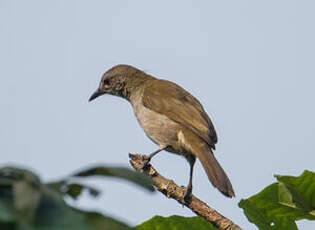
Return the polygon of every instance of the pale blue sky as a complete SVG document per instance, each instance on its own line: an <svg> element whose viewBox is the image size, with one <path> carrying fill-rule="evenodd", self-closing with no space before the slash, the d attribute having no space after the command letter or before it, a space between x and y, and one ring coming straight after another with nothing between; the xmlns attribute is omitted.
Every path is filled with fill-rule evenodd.
<svg viewBox="0 0 315 230"><path fill-rule="evenodd" d="M203 200L246 229L257 229L248 222L237 204L240 199L249 197L275 181L273 174L300 175L305 169L314 170L315 128L314 116L315 56L315 1L274 0L256 1L251 0L229 1L182 1L114 0L110 1L56 0L52 1L34 0L0 0L0 104L1 108L0 135L1 164L12 163L31 167L46 180L56 179L68 174L79 168L93 164L114 164L128 166L128 152L149 153L157 148L145 135L137 123L130 106L126 101L107 95L89 104L88 98L98 85L102 73L115 64L124 63L133 65L158 77L174 81L194 94L202 103L214 122L219 138L215 154L232 181L236 194L236 199L227 199L211 186L199 162L195 166L194 193ZM118 217L131 224L138 224L157 214L167 216L175 214L189 216L194 215L191 211L157 193L153 195L124 182L110 179L106 180L94 180L93 184L104 190L104 195L98 200L91 200L86 196L74 204L81 207L90 208ZM152 163L163 175L174 179L179 185L187 185L189 165L183 158L166 153L162 153L153 159ZM311 230L314 223L304 222L300 224L302 230Z"/></svg>

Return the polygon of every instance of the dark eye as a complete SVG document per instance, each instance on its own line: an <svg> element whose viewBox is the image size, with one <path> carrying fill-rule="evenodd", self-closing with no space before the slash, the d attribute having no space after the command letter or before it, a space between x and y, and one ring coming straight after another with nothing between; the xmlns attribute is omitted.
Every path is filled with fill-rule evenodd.
<svg viewBox="0 0 315 230"><path fill-rule="evenodd" d="M110 84L110 80L109 79L105 79L103 82L103 84L108 86Z"/></svg>

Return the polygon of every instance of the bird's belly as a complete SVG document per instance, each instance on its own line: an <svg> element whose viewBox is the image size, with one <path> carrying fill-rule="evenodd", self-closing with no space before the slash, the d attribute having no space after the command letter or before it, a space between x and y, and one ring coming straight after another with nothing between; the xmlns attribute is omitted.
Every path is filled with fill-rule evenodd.
<svg viewBox="0 0 315 230"><path fill-rule="evenodd" d="M163 147L167 146L172 147L173 152L178 152L177 148L177 144L178 140L177 135L180 129L180 125L170 119L164 115L155 112L149 109L142 105L140 105L135 108L135 114L138 121L148 137L154 142L160 146Z"/></svg>

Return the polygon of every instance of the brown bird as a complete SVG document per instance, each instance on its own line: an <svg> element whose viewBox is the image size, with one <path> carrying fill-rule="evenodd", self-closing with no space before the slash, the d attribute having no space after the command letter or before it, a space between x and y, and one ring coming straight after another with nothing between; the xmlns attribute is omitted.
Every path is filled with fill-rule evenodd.
<svg viewBox="0 0 315 230"><path fill-rule="evenodd" d="M147 162L149 162L153 156L163 150L184 156L188 161L190 165L190 177L184 199L188 200L192 191L192 182L193 168L196 158L199 158L206 172L211 183L222 193L227 197L231 197L235 196L230 180L214 156L212 150L217 142L217 135L211 120L198 100L183 88L172 82L155 78L136 68L129 65L117 65L108 70L102 77L99 87L91 96L89 102L104 94L109 94L119 96L128 100L131 104L138 121L148 137L159 146L159 149L147 156Z"/></svg>

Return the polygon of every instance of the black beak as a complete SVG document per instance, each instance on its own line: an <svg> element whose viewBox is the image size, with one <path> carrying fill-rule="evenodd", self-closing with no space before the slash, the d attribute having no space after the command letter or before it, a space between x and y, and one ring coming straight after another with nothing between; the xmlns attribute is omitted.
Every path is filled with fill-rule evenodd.
<svg viewBox="0 0 315 230"><path fill-rule="evenodd" d="M100 96L104 94L104 92L103 92L98 89L99 90L97 90L93 93L89 99L89 102Z"/></svg>

